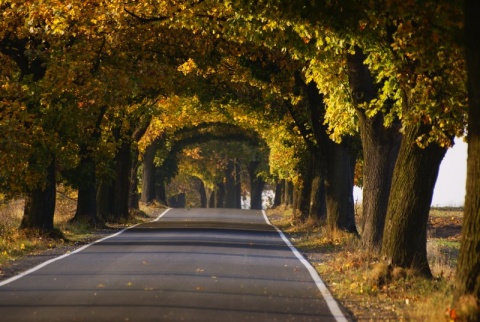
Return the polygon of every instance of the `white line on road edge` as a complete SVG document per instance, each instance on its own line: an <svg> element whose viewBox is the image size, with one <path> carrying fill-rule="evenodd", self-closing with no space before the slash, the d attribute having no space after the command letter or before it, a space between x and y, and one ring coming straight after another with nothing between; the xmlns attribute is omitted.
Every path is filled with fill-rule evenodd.
<svg viewBox="0 0 480 322"><path fill-rule="evenodd" d="M336 321L341 322L346 322L348 321L343 313L340 308L337 302L333 297L313 266L309 263L291 243L281 230L271 223L268 218L265 212L262 209L263 216L265 220L270 226L274 227L279 234L282 239L287 245L297 258L299 259L309 272L317 287L319 289Z"/></svg>
<svg viewBox="0 0 480 322"><path fill-rule="evenodd" d="M170 210L172 209L170 208L167 209L163 212L154 220L153 221L153 222L157 222L159 220Z"/></svg>
<svg viewBox="0 0 480 322"><path fill-rule="evenodd" d="M50 264L59 260L67 257L71 255L79 252L95 244L119 235L129 229L136 227L141 224L137 224L130 227L124 229L116 233L95 241L89 244L83 246L71 252L49 260L38 265L30 269L10 278L0 282L0 286L8 284L25 276L34 272ZM157 221L165 215L170 209L169 207L157 217L154 221Z"/></svg>

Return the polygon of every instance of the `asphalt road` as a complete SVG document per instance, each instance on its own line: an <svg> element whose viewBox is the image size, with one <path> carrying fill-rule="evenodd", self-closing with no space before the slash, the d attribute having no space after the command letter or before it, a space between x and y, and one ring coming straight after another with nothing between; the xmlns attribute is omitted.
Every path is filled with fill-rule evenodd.
<svg viewBox="0 0 480 322"><path fill-rule="evenodd" d="M0 321L232 321L346 321L344 315L312 268L273 226L269 225L263 212L255 211L216 209L170 209L154 222L138 225L86 247L67 256L42 264L20 276L0 283Z"/></svg>

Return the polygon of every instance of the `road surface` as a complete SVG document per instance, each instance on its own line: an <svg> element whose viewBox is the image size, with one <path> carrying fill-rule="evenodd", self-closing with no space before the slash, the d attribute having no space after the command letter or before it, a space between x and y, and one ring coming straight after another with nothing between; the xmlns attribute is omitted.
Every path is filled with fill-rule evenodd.
<svg viewBox="0 0 480 322"><path fill-rule="evenodd" d="M232 321L347 321L342 312L312 268L276 229L268 223L265 214L259 211L216 209L170 209L153 222L138 225L83 248L69 255L45 263L23 274L0 283L0 321Z"/></svg>

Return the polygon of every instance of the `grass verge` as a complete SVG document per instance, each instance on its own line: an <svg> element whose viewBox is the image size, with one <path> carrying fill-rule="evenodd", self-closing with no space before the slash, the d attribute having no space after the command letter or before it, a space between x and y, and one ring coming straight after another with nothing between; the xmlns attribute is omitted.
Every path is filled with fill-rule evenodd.
<svg viewBox="0 0 480 322"><path fill-rule="evenodd" d="M23 214L24 204L23 200L0 201L0 277L4 267L27 256L41 253L46 251L65 246L73 246L88 243L99 238L100 235L107 235L136 223L149 221L154 217L158 207L141 207L141 211L131 214L130 219L124 222L112 224L107 222L105 227L97 229L93 229L85 223L78 222L72 223L70 221L74 215L76 207L76 191L61 187L58 192L54 220L54 225L63 235L65 239L57 238L52 238L33 231L18 230Z"/></svg>

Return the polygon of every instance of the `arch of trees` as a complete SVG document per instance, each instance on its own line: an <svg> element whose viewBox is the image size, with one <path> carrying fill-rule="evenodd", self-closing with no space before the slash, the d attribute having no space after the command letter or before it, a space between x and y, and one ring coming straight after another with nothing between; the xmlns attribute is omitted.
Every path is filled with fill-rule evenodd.
<svg viewBox="0 0 480 322"><path fill-rule="evenodd" d="M236 124L233 132L216 138L239 137L254 132L268 148L268 177L293 191L294 219L302 221L312 216L324 218L329 228L359 233L364 247L380 253L391 266L414 267L427 277L431 275L426 255L426 227L429 208L440 162L455 136L461 136L468 127L469 156L465 222L458 272L458 296L469 293L478 299L480 290L479 240L478 135L479 109L478 28L479 4L474 1L354 1L218 1L210 0L132 2L91 0L63 2L51 0L34 3L30 1L8 0L0 2L2 17L0 24L0 189L6 198L23 196L26 201L22 228L53 230L56 184L61 182L79 189L76 218L99 224L107 216L117 220L128 218L129 208L138 206L138 169L141 161L157 157L175 170L175 150L192 141L214 136L226 129L211 127L209 135L198 132L203 124ZM352 193L355 160L363 159L363 221L358 225L354 222Z"/></svg>
<svg viewBox="0 0 480 322"><path fill-rule="evenodd" d="M202 202L200 207L214 207L241 208L240 171L242 166L248 169L242 169L249 172L251 201L250 209L262 209L262 193L264 180L258 176L258 169L264 157L260 157L266 146L262 139L253 131L245 129L233 124L213 122L215 123L203 123L193 126L180 129L170 135L168 152L165 157L161 157L162 150L157 157L158 165L154 164L158 145L158 141L148 146L143 160L142 183L142 201L148 203L156 200L167 205L167 197L165 193L165 184L177 175L180 155L184 149L196 146L195 156L190 161L190 167L194 167L191 172L200 180L201 198ZM251 147L248 152L239 145L235 145L236 151L225 150L219 160L209 160L197 154L202 152L198 146L212 141L217 142L217 150L221 150L223 145L229 142L238 142L243 143ZM207 196L206 186L210 189L210 196Z"/></svg>

